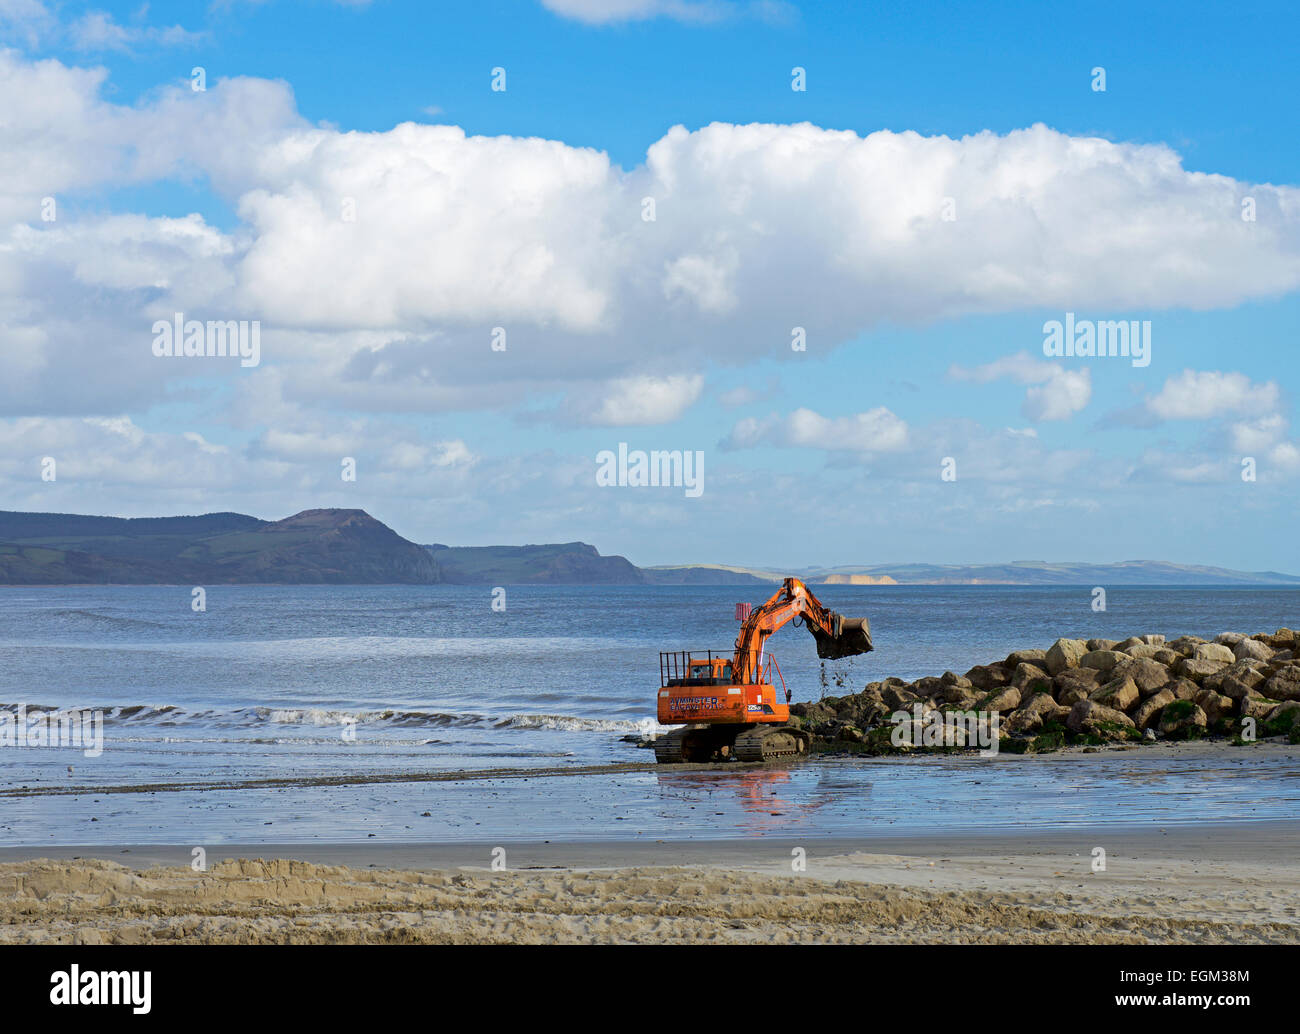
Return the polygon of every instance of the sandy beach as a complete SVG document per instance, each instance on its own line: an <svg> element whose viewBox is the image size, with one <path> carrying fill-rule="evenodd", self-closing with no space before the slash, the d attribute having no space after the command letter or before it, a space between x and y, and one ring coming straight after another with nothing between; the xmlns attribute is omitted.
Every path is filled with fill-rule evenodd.
<svg viewBox="0 0 1300 1034"><path fill-rule="evenodd" d="M125 944L166 943L1299 943L1300 822L1261 822L1209 827L810 841L803 845L727 841L674 844L506 844L504 871L491 871L491 845L379 845L227 847L209 852L207 872L192 871L186 848L3 849L0 853L0 943ZM794 851L802 845L807 869L793 871ZM1105 871L1094 871L1094 850L1105 849Z"/></svg>

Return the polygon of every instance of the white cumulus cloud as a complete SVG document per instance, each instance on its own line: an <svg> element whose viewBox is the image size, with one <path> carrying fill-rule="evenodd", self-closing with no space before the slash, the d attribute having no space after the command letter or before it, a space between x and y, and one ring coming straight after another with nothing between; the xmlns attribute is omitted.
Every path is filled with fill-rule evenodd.
<svg viewBox="0 0 1300 1034"><path fill-rule="evenodd" d="M953 365L949 370L949 376L956 380L982 384L1001 379L1009 379L1028 386L1022 408L1023 415L1034 421L1063 420L1086 408L1091 398L1091 374L1088 368L1073 369L1058 363L1036 359L1023 351L974 368Z"/></svg>
<svg viewBox="0 0 1300 1034"><path fill-rule="evenodd" d="M1278 385L1273 381L1257 384L1240 372L1198 371L1188 369L1167 380L1159 392L1147 400L1147 407L1155 417L1167 420L1199 420L1228 415L1252 415L1271 412L1277 408L1280 400Z"/></svg>
<svg viewBox="0 0 1300 1034"><path fill-rule="evenodd" d="M569 400L569 415L579 422L599 426L627 426L663 424L673 421L698 400L704 385L704 377L699 375L661 377L639 376L618 379L585 389L583 394Z"/></svg>

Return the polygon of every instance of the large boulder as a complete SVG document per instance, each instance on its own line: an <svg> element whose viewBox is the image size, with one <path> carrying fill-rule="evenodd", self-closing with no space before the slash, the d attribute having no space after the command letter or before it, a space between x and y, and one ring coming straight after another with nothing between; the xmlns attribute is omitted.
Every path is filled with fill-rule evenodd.
<svg viewBox="0 0 1300 1034"><path fill-rule="evenodd" d="M1132 678L1125 676L1119 676L1106 683L1091 694L1090 699L1105 706L1121 711L1127 711L1139 701L1140 695L1137 687Z"/></svg>
<svg viewBox="0 0 1300 1034"><path fill-rule="evenodd" d="M1095 736L1105 741L1123 740L1129 738L1130 731L1135 731L1136 727L1133 721L1123 712L1109 708L1092 700L1080 700L1073 706L1066 720L1066 726L1074 732Z"/></svg>
<svg viewBox="0 0 1300 1034"><path fill-rule="evenodd" d="M1280 704L1269 712L1266 721L1273 722L1288 715L1292 715L1291 724L1293 725L1300 721L1300 701L1289 700Z"/></svg>
<svg viewBox="0 0 1300 1034"><path fill-rule="evenodd" d="M1122 651L1134 658L1155 659L1156 655L1165 652L1169 652L1162 646L1139 642L1131 646L1127 647Z"/></svg>
<svg viewBox="0 0 1300 1034"><path fill-rule="evenodd" d="M1098 638L1088 640L1087 645L1089 651L1108 650L1116 649L1116 640Z"/></svg>
<svg viewBox="0 0 1300 1034"><path fill-rule="evenodd" d="M1193 655L1196 647L1207 642L1203 639L1196 636L1187 635L1179 637L1167 643L1166 646L1184 657L1189 657Z"/></svg>
<svg viewBox="0 0 1300 1034"><path fill-rule="evenodd" d="M1219 661L1226 665L1238 659L1234 654L1232 649L1227 646L1216 643L1204 643L1197 646L1192 654L1193 659Z"/></svg>
<svg viewBox="0 0 1300 1034"><path fill-rule="evenodd" d="M1074 683L1060 692L1057 697L1058 702L1063 706L1071 707L1081 700L1088 699L1095 690Z"/></svg>
<svg viewBox="0 0 1300 1034"><path fill-rule="evenodd" d="M1264 695L1279 700L1300 700L1300 665L1289 664L1274 673L1264 684L1262 688Z"/></svg>
<svg viewBox="0 0 1300 1034"><path fill-rule="evenodd" d="M956 708L962 710L972 709L980 696L969 684L968 680L963 680L967 685L950 684L944 688L943 697L946 703L952 705Z"/></svg>
<svg viewBox="0 0 1300 1034"><path fill-rule="evenodd" d="M1195 703L1188 701L1175 701L1164 709L1160 717L1159 730L1162 735L1171 738L1191 738L1203 733L1207 726L1207 717L1204 711Z"/></svg>
<svg viewBox="0 0 1300 1034"><path fill-rule="evenodd" d="M894 709L886 704L881 693L874 689L867 689L861 693L842 698L836 710L838 719L860 728L869 727Z"/></svg>
<svg viewBox="0 0 1300 1034"><path fill-rule="evenodd" d="M882 698L887 708L892 711L897 710L904 710L920 700L920 696L909 689L905 685L901 686L891 684L885 686L881 691Z"/></svg>
<svg viewBox="0 0 1300 1034"><path fill-rule="evenodd" d="M1208 722L1212 725L1223 717L1230 716L1235 709L1235 702L1232 698L1218 693L1210 689L1202 689L1193 700L1200 707L1206 716Z"/></svg>
<svg viewBox="0 0 1300 1034"><path fill-rule="evenodd" d="M1038 714L1046 721L1053 721L1064 722L1070 711L1070 707L1065 707L1057 703L1049 693L1039 693L1028 697L1022 703L1018 712L1029 712Z"/></svg>
<svg viewBox="0 0 1300 1034"><path fill-rule="evenodd" d="M1047 723L1064 723L1070 712L1070 708L1059 706L1048 693L1039 693L1033 695L1018 709L1002 721L1001 729L1011 735L1028 735L1039 730Z"/></svg>
<svg viewBox="0 0 1300 1034"><path fill-rule="evenodd" d="M1071 668L1060 673L1053 680L1054 694L1058 702L1065 706L1071 706L1079 700L1088 698L1094 690L1102 684L1102 672L1093 668Z"/></svg>
<svg viewBox="0 0 1300 1034"><path fill-rule="evenodd" d="M1165 644L1167 638L1162 634L1148 634L1140 637L1143 642L1147 644L1159 646Z"/></svg>
<svg viewBox="0 0 1300 1034"><path fill-rule="evenodd" d="M1094 668L1104 672L1109 672L1118 664L1129 659L1125 654L1114 650L1106 649L1097 649L1088 651L1079 661L1079 666Z"/></svg>
<svg viewBox="0 0 1300 1034"><path fill-rule="evenodd" d="M998 689L985 696L977 705L977 710L1007 714L1019 707L1021 700L1021 693L1019 689L1010 686Z"/></svg>
<svg viewBox="0 0 1300 1034"><path fill-rule="evenodd" d="M1004 660L1004 666L1013 671L1018 665L1025 663L1036 665L1041 668L1045 666L1046 651L1038 649L1015 650Z"/></svg>
<svg viewBox="0 0 1300 1034"><path fill-rule="evenodd" d="M1045 657L1046 670L1055 677L1064 671L1078 667L1080 659L1088 652L1084 640L1062 638L1057 640L1048 650Z"/></svg>
<svg viewBox="0 0 1300 1034"><path fill-rule="evenodd" d="M881 684L877 683L872 683L867 685L862 692L855 696L865 704L868 703L878 706L883 710L886 707L881 690Z"/></svg>
<svg viewBox="0 0 1300 1034"><path fill-rule="evenodd" d="M1273 648L1258 640L1249 638L1244 638L1233 646L1233 652L1236 660L1251 659L1266 661L1272 658L1275 652Z"/></svg>
<svg viewBox="0 0 1300 1034"><path fill-rule="evenodd" d="M795 703L790 706L790 713L803 719L805 724L812 726L823 724L835 718L836 714L835 710L820 702L812 702L808 703Z"/></svg>
<svg viewBox="0 0 1300 1034"><path fill-rule="evenodd" d="M1176 700L1194 700L1201 687L1194 681L1184 678L1179 678L1170 682L1164 687L1174 694Z"/></svg>
<svg viewBox="0 0 1300 1034"><path fill-rule="evenodd" d="M1047 687L1052 686L1052 679L1044 669L1035 664L1022 662L1014 669L1009 685L1023 691L1038 684Z"/></svg>
<svg viewBox="0 0 1300 1034"><path fill-rule="evenodd" d="M1057 702L1051 688L1051 683L1049 679L1045 687L1041 684L1029 687L1021 691L1020 709L1024 709L1033 706L1040 710L1053 711L1060 706Z"/></svg>
<svg viewBox="0 0 1300 1034"><path fill-rule="evenodd" d="M964 691L963 695L955 697L943 703L942 710L950 712L968 712L976 710L982 695L974 691Z"/></svg>
<svg viewBox="0 0 1300 1034"><path fill-rule="evenodd" d="M1137 728L1144 730L1152 724L1164 708L1175 701L1175 697L1172 691L1168 689L1162 689L1142 701L1134 711L1132 717Z"/></svg>
<svg viewBox="0 0 1300 1034"><path fill-rule="evenodd" d="M1215 637L1214 642L1231 648L1243 640L1247 638L1243 633L1221 633Z"/></svg>
<svg viewBox="0 0 1300 1034"><path fill-rule="evenodd" d="M1243 658L1206 677L1202 683L1205 687L1238 699L1247 691L1256 687L1266 679L1267 673L1263 670L1263 662L1250 658Z"/></svg>
<svg viewBox="0 0 1300 1034"><path fill-rule="evenodd" d="M1253 693L1238 701L1238 712L1242 718L1249 717L1261 721L1266 719L1279 704L1279 701L1262 697Z"/></svg>
<svg viewBox="0 0 1300 1034"><path fill-rule="evenodd" d="M1176 670L1179 675L1197 682L1203 681L1207 676L1212 675L1227 666L1227 662L1217 659L1191 657L1185 658L1178 663Z"/></svg>
<svg viewBox="0 0 1300 1034"><path fill-rule="evenodd" d="M991 665L978 665L969 670L966 674L966 678L970 680L975 689L987 692L991 690L1007 684L1010 680L1010 672L1002 664L993 664Z"/></svg>
<svg viewBox="0 0 1300 1034"><path fill-rule="evenodd" d="M1253 692L1263 680L1261 676L1258 680L1250 680L1234 677L1230 677L1225 679L1216 686L1209 687L1235 700L1239 700Z"/></svg>
<svg viewBox="0 0 1300 1034"><path fill-rule="evenodd" d="M1020 708L1000 723L1000 731L1006 734L1016 736L1027 736L1037 731L1042 727L1044 719L1040 712Z"/></svg>
<svg viewBox="0 0 1300 1034"><path fill-rule="evenodd" d="M1111 673L1113 677L1126 676L1132 679L1141 694L1145 696L1155 692L1169 682L1172 676L1168 668L1152 659L1144 658L1134 658L1115 667Z"/></svg>

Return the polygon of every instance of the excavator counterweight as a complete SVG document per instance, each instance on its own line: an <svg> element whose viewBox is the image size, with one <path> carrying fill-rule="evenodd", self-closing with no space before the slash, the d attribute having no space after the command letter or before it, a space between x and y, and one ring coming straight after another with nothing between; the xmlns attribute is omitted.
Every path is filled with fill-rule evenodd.
<svg viewBox="0 0 1300 1034"><path fill-rule="evenodd" d="M657 712L659 724L685 726L655 741L658 762L763 761L802 756L811 744L809 734L789 724L789 693L773 657L765 651L766 639L790 621L801 618L815 639L818 657L837 660L873 650L868 619L849 619L825 607L799 579L789 577L770 599L747 615L731 655L709 651L679 651L660 654L661 683ZM782 681L781 700L772 678Z"/></svg>

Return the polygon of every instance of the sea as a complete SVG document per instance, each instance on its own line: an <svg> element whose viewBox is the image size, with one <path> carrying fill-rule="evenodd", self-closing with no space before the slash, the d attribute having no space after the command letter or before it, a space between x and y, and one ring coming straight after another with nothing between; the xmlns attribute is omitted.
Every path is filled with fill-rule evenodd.
<svg viewBox="0 0 1300 1034"><path fill-rule="evenodd" d="M1159 746L1059 763L1013 756L811 761L757 770L690 772L651 768L653 753L630 741L654 734L660 650L731 650L737 632L736 603L761 603L765 586L504 586L210 586L200 610L190 586L0 587L0 716L76 710L102 713L103 749L97 754L69 746L0 745L0 845L475 841L869 835L873 832L1235 821L1300 817L1300 773L1292 752L1223 747L1214 762L1175 758ZM869 618L876 650L859 658L821 662L807 629L789 624L768 642L795 702L848 693L890 675L910 680L1001 659L1014 648L1048 647L1057 637L1202 636L1300 626L1300 588L1109 586L1102 611L1089 587L937 586L817 586L818 597L847 616ZM585 768L644 763L646 770L587 773Z"/></svg>

